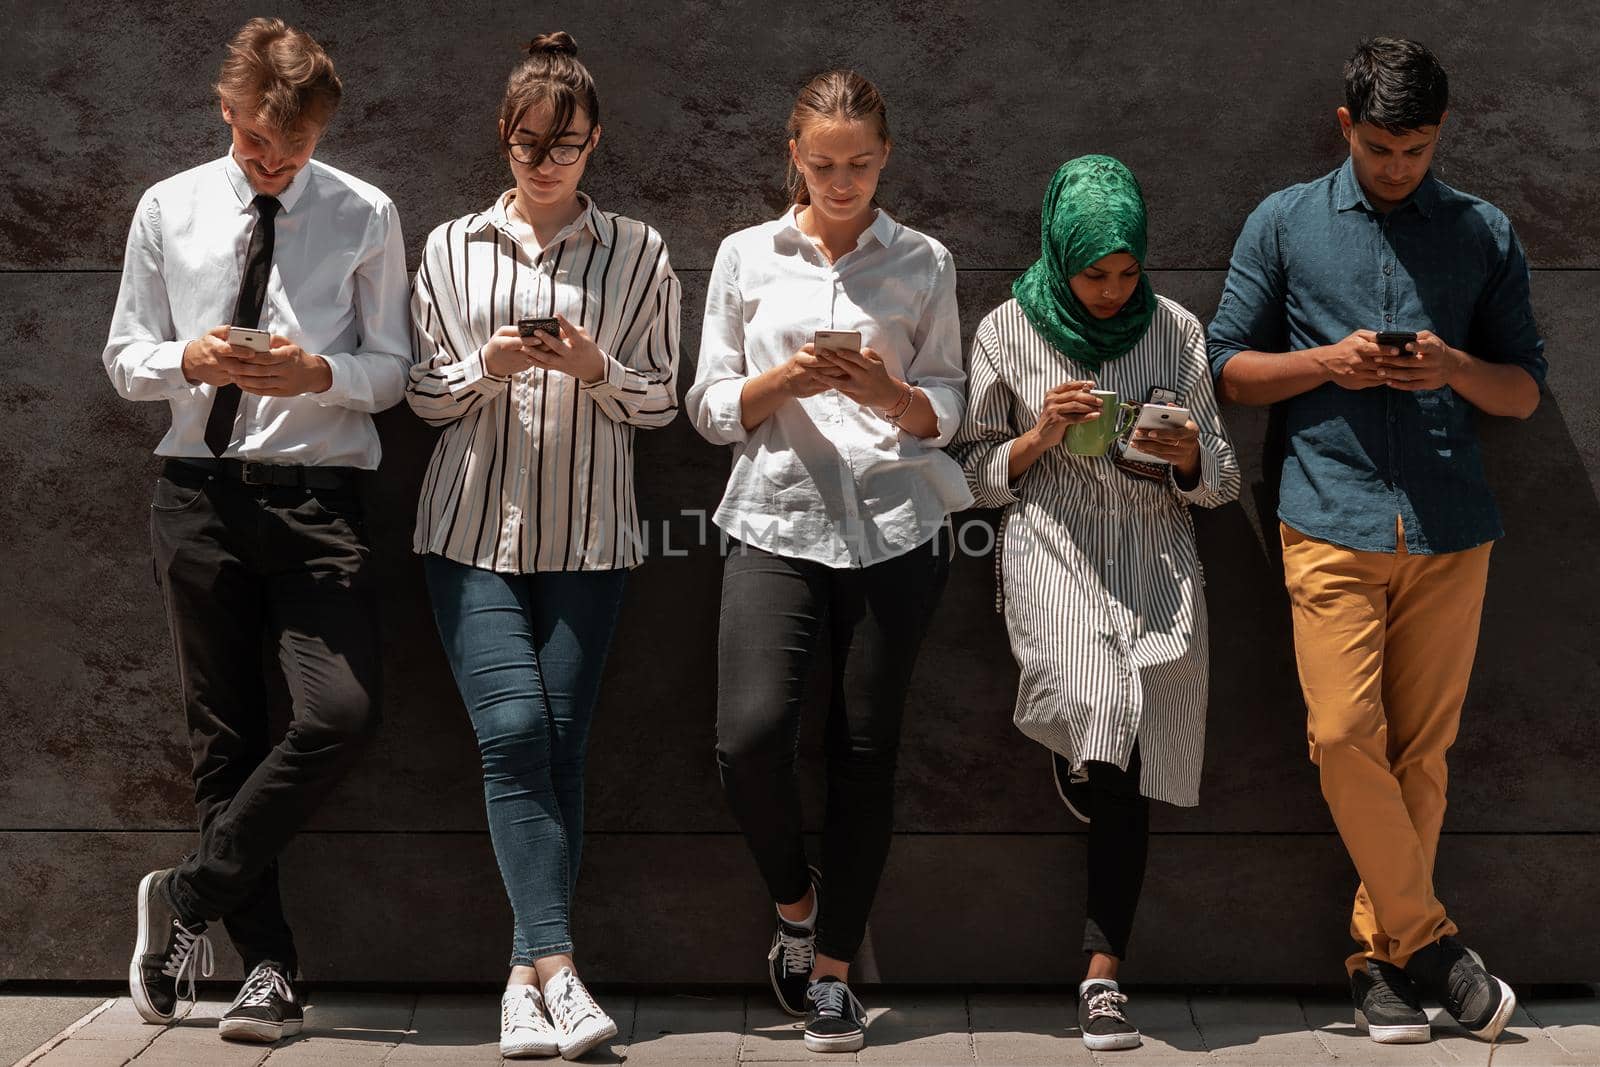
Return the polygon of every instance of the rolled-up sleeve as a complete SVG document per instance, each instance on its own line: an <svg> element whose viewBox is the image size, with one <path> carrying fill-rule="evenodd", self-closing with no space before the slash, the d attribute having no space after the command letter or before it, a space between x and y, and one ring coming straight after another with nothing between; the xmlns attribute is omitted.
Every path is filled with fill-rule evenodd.
<svg viewBox="0 0 1600 1067"><path fill-rule="evenodd" d="M1275 201L1271 196L1250 214L1235 244L1222 296L1207 334L1207 350L1210 373L1214 380L1220 380L1226 362L1242 351L1282 352L1287 349L1285 277L1280 250L1278 213Z"/></svg>
<svg viewBox="0 0 1600 1067"><path fill-rule="evenodd" d="M967 403L962 423L952 442L950 452L960 463L977 507L998 508L1017 502L1019 485L1009 478L1009 458L1019 432L1014 423L1014 397L1011 389L1000 377L993 351L994 332L987 322L981 325L975 337L969 368Z"/></svg>
<svg viewBox="0 0 1600 1067"><path fill-rule="evenodd" d="M1209 373L1207 340L1195 322L1185 339L1182 357L1183 377L1191 383L1180 401L1188 408L1199 430L1200 470L1197 484L1189 489L1179 488L1169 466L1168 483L1178 497L1188 503L1208 508L1215 508L1239 498L1241 478L1236 453L1221 417L1213 383Z"/></svg>
<svg viewBox="0 0 1600 1067"><path fill-rule="evenodd" d="M967 402L967 375L962 356L956 286L956 273L951 256L939 247L930 293L913 336L913 354L906 368L906 381L926 394L936 417L937 434L924 442L935 447L943 447L951 443L961 426Z"/></svg>
<svg viewBox="0 0 1600 1067"><path fill-rule="evenodd" d="M1487 361L1517 366L1525 371L1542 390L1546 381L1547 369L1543 340L1538 330L1531 302L1529 269L1523 247L1508 219L1499 213L1493 229L1499 257L1474 310L1467 347L1473 356Z"/></svg>
<svg viewBox="0 0 1600 1067"><path fill-rule="evenodd" d="M164 274L161 207L152 190L142 197L130 226L118 296L102 361L113 385L123 398L136 401L172 399L197 389L183 376L182 359L187 340L177 338Z"/></svg>
<svg viewBox="0 0 1600 1067"><path fill-rule="evenodd" d="M713 444L736 444L749 438L742 424L742 390L748 379L744 346L743 303L739 288L737 255L730 240L725 240L719 248L709 279L696 379L685 400L686 408L697 431Z"/></svg>

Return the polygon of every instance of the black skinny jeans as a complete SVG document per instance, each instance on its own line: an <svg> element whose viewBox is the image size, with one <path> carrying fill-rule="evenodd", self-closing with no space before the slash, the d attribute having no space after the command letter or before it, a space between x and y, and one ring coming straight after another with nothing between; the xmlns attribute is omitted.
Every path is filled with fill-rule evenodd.
<svg viewBox="0 0 1600 1067"><path fill-rule="evenodd" d="M795 762L807 679L818 653L826 646L833 656L825 736L827 786L817 950L836 959L850 962L859 948L891 841L894 785L902 712L916 657L949 572L950 537L945 529L933 541L902 555L862 569L836 569L735 543L725 564L719 636L718 763L727 798L775 902L788 904L804 899L810 885Z"/></svg>
<svg viewBox="0 0 1600 1067"><path fill-rule="evenodd" d="M1140 754L1135 743L1126 772L1106 762L1088 761L1084 764L1092 794L1087 854L1087 904L1083 946L1085 954L1104 953L1124 961L1145 874L1149 837L1150 801L1139 792ZM1063 782L1066 768L1060 769Z"/></svg>
<svg viewBox="0 0 1600 1067"><path fill-rule="evenodd" d="M201 844L167 881L170 899L185 923L222 919L247 968L269 960L292 974L297 966L296 950L279 895L277 857L343 775L378 726L379 646L368 549L360 535L361 507L353 487L339 490L252 487L170 460L156 484L151 516L155 568L175 646L191 750ZM275 745L268 734L263 641L274 643L292 702L292 720Z"/></svg>

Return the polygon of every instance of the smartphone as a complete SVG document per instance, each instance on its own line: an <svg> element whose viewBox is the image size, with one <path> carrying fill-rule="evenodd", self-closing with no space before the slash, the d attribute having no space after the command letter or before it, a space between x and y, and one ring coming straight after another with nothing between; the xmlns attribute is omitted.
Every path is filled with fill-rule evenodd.
<svg viewBox="0 0 1600 1067"><path fill-rule="evenodd" d="M814 332L813 345L818 349L827 349L860 352L861 348L862 336L859 331L825 330L818 330Z"/></svg>
<svg viewBox="0 0 1600 1067"><path fill-rule="evenodd" d="M538 333L542 333L559 338L560 334L560 328L559 321L553 317L530 317L520 319L517 324L519 335L525 340L531 339Z"/></svg>
<svg viewBox="0 0 1600 1067"><path fill-rule="evenodd" d="M1190 410L1180 406L1148 403L1141 406L1138 417L1130 430L1168 428L1183 427L1192 417ZM1167 463L1168 461L1141 451L1130 444L1125 447L1122 454L1123 458L1139 462L1152 463Z"/></svg>
<svg viewBox="0 0 1600 1067"><path fill-rule="evenodd" d="M1376 331L1376 344L1385 347L1392 347L1398 349L1402 354L1406 354L1404 346L1417 340L1416 332L1384 331Z"/></svg>
<svg viewBox="0 0 1600 1067"><path fill-rule="evenodd" d="M230 345L248 349L255 352L265 353L271 349L270 337L270 332L261 330L236 326L229 326L226 340Z"/></svg>

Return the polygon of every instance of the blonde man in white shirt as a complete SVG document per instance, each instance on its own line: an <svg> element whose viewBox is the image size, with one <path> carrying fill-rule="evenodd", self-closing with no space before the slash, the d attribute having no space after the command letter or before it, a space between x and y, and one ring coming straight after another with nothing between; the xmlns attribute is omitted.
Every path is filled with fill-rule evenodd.
<svg viewBox="0 0 1600 1067"><path fill-rule="evenodd" d="M792 207L782 218L732 234L719 248L709 285L697 379L685 402L701 435L733 452L732 474L714 522L736 542L725 564L719 645L718 758L724 788L777 908L777 930L768 956L771 982L784 1011L808 1018L804 1043L815 1051L852 1051L864 1045L865 1012L846 984L890 845L901 713L917 653L944 585L952 549L947 516L972 502L959 466L941 451L962 423L965 384L951 256L938 242L892 220L873 199L891 150L884 105L876 87L855 72L830 70L803 87L789 121ZM808 867L794 764L809 666L826 650L832 663L826 736L827 794L821 874Z"/></svg>
<svg viewBox="0 0 1600 1067"><path fill-rule="evenodd" d="M158 183L143 195L130 230L118 299L103 360L117 392L129 400L168 402L173 424L155 451L165 459L155 487L151 526L156 572L176 650L190 740L200 831L199 849L176 868L148 873L138 888L138 932L129 974L134 1005L148 1023L170 1023L198 977L212 974L207 924L222 918L249 975L218 1027L223 1038L271 1042L301 1029L296 947L279 898L276 858L345 772L378 724L380 665L374 598L358 490L361 473L378 467L381 451L371 415L400 401L409 360L404 249L395 207L379 190L311 158L343 91L330 59L311 37L275 19L254 19L233 38L216 88L233 143L226 156ZM293 704L286 735L270 744L261 653L264 638L274 643Z"/></svg>
<svg viewBox="0 0 1600 1067"><path fill-rule="evenodd" d="M414 548L422 556L438 630L478 740L491 838L514 915L510 976L501 1001L501 1054L581 1056L618 1032L578 978L570 919L583 839L583 779L588 735L629 569L643 560L633 483L635 430L667 425L675 418L680 290L660 234L642 222L601 211L578 187L601 135L599 95L570 35L559 31L535 37L509 78L500 113L500 146L515 184L490 206L432 231L415 282L412 308L417 354L406 396L425 421L443 428L423 483Z"/></svg>

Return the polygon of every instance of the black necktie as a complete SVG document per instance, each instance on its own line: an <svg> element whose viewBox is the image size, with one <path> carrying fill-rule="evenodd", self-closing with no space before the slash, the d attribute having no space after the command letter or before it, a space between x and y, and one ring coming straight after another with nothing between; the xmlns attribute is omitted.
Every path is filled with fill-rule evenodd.
<svg viewBox="0 0 1600 1067"><path fill-rule="evenodd" d="M275 231L274 218L281 205L275 197L263 194L255 196L252 202L258 213L259 218L250 236L242 280L231 325L258 329L265 299L274 248ZM234 423L242 395L238 385L229 384L219 388L214 397L204 433L205 443L214 456L222 457L232 440Z"/></svg>

